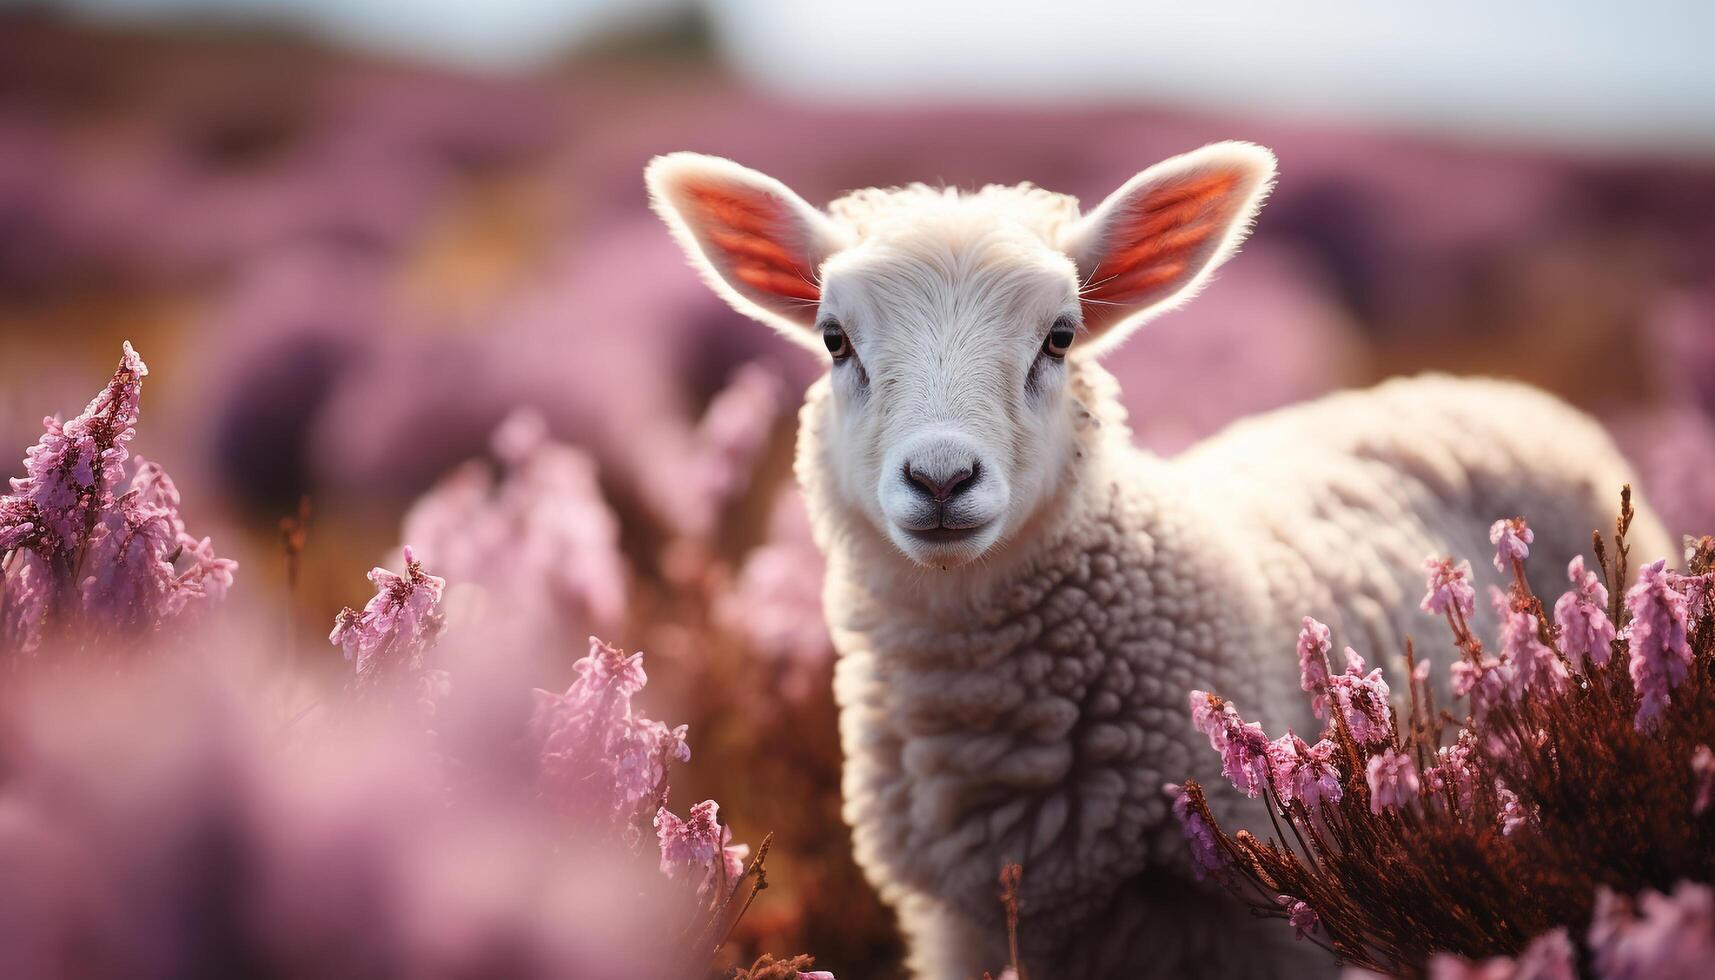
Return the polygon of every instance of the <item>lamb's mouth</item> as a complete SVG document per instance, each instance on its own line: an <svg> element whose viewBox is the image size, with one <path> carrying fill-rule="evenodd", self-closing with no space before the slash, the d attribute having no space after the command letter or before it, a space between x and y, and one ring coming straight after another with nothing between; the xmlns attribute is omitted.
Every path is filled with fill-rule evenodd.
<svg viewBox="0 0 1715 980"><path fill-rule="evenodd" d="M924 529L901 528L910 538L929 544L943 545L961 543L977 536L986 529L986 523L973 526L956 528L943 526Z"/></svg>

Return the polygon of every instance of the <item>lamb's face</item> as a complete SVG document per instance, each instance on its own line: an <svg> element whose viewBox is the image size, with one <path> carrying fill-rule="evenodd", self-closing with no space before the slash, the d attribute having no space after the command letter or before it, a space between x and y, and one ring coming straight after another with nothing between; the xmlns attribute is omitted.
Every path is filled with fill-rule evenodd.
<svg viewBox="0 0 1715 980"><path fill-rule="evenodd" d="M1226 142L1172 159L1138 174L1086 215L1072 199L1028 187L991 187L970 195L924 187L860 192L837 202L832 216L813 208L778 181L719 158L679 153L652 161L646 175L653 203L714 289L739 309L830 359L831 389L818 482L836 499L812 501L867 522L919 565L947 569L978 559L1040 512L1066 474L1075 439L1074 408L1065 394L1069 358L1092 356L1118 342L1136 325L1190 297L1242 239L1273 178L1273 154L1254 145Z"/></svg>
<svg viewBox="0 0 1715 980"><path fill-rule="evenodd" d="M826 261L815 325L829 353L832 396L824 436L829 439L829 482L846 506L861 513L911 561L945 569L976 559L1033 515L1072 451L1073 431L1064 393L1067 357L1080 324L1079 280L1074 262L1025 227L952 208L893 223Z"/></svg>

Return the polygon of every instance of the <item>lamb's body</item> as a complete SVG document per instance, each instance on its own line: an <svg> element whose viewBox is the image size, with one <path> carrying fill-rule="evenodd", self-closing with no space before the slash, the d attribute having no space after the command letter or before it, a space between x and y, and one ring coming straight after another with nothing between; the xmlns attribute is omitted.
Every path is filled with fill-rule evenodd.
<svg viewBox="0 0 1715 980"><path fill-rule="evenodd" d="M1196 775L1212 790L1216 809L1236 816L1243 805L1218 776L1218 760L1186 718L1187 691L1204 687L1234 699L1248 718L1315 731L1297 684L1294 638L1300 616L1316 615L1398 681L1400 638L1410 631L1444 667L1443 627L1416 610L1425 556L1452 553L1486 565L1488 525L1499 516L1527 515L1538 533L1531 566L1545 595L1558 594L1572 549L1610 521L1627 467L1594 422L1540 392L1507 383L1427 377L1390 383L1242 422L1170 462L1133 450L1108 375L1082 363L1069 389L1092 413L1051 514L973 570L898 576L885 539L819 497L823 387L813 388L803 418L799 468L830 564L826 607L840 654L836 684L846 758L846 816L855 831L858 860L913 934L914 968L927 977L974 977L1004 961L1005 932L995 877L1007 861L1025 865L1022 949L1036 978L1218 975L1266 975L1283 969L1286 930L1219 914L1190 879L1187 852L1161 785ZM1634 535L1640 555L1666 554L1666 537L1646 514Z"/></svg>
<svg viewBox="0 0 1715 980"><path fill-rule="evenodd" d="M1199 776L1222 817L1256 826L1187 717L1188 691L1207 688L1237 702L1245 717L1316 734L1298 681L1294 642L1301 616L1315 616L1398 680L1402 635L1413 632L1447 671L1443 626L1417 612L1424 557L1453 554L1486 569L1488 526L1499 517L1527 516L1537 533L1531 576L1541 595L1557 594L1571 553L1609 522L1628 469L1595 423L1550 397L1517 385L1435 378L1401 381L1248 420L1171 461L1132 448L1112 378L1092 361L1144 321L1189 299L1242 240L1275 175L1274 156L1256 145L1216 144L1145 169L1088 212L1073 199L1025 185L966 192L922 187L858 191L819 212L777 181L723 160L681 154L655 160L647 176L655 205L713 287L738 309L831 357L829 374L808 393L796 466L829 567L825 603L837 647L846 804L861 866L899 910L920 975L966 979L1003 965L1006 935L995 882L1004 863L1024 865L1021 947L1033 978L1301 975L1286 959L1318 952L1278 925L1235 915L1196 883L1162 784ZM1646 511L1632 532L1641 555L1668 554L1666 537ZM1480 601L1476 626L1487 633L1494 614Z"/></svg>

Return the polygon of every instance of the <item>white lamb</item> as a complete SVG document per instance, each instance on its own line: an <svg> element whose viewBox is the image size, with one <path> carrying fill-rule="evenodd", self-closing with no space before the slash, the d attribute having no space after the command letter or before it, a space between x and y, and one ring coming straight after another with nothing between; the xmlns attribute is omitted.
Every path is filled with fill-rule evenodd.
<svg viewBox="0 0 1715 980"><path fill-rule="evenodd" d="M1007 861L1024 865L1021 950L1033 977L1266 976L1316 969L1279 923L1249 921L1191 878L1186 849L1161 787L1193 774L1218 787L1217 761L1185 714L1191 688L1217 690L1269 725L1313 730L1297 682L1294 634L1306 614L1394 672L1404 633L1436 634L1416 608L1426 555L1485 556L1491 521L1526 514L1538 533L1531 563L1549 596L1574 547L1609 522L1629 470L1597 424L1549 396L1516 384L1435 377L1400 380L1244 421L1171 461L1133 448L1113 380L1094 360L1142 322L1187 300L1243 239L1275 176L1274 156L1259 146L1223 142L1143 171L1086 215L1073 198L1024 185L963 193L924 186L854 192L819 212L777 181L723 159L683 153L655 159L646 172L653 203L712 287L739 310L832 357L829 373L807 392L796 465L829 566L824 606L837 644L845 803L860 865L899 914L919 976L972 978L1005 962L1005 928L995 879ZM1633 537L1640 555L1667 555L1667 536L1646 512ZM1217 811L1238 817L1239 800L1215 795Z"/></svg>

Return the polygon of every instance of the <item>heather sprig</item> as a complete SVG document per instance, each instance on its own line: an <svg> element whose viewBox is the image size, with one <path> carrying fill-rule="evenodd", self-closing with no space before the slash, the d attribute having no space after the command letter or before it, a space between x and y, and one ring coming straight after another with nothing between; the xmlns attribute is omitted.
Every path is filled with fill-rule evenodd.
<svg viewBox="0 0 1715 980"><path fill-rule="evenodd" d="M1340 675L1325 665L1334 640L1327 628L1307 618L1298 638L1301 684L1328 727L1313 744L1290 731L1267 744L1267 764L1257 768L1253 743L1267 737L1214 692L1192 692L1191 722L1223 757L1223 775L1268 806L1272 836L1222 828L1195 780L1168 787L1198 877L1212 876L1260 914L1288 920L1298 938L1321 945L1350 966L1405 977L1666 977L1658 965L1688 963L1709 944L1708 888L1676 882L1715 880L1715 753L1715 603L1715 537L1689 547L1683 573L1660 561L1643 566L1629 589L1624 585L1631 498L1626 492L1612 545L1596 535L1597 571L1574 559L1567 570L1571 588L1555 602L1551 618L1524 575L1534 534L1522 518L1498 521L1491 534L1504 584L1491 592L1500 621L1493 655L1471 629L1474 591L1469 563L1439 557L1428 560L1422 610L1444 622L1452 636L1452 687L1465 704L1464 717L1434 707L1427 682L1430 663L1406 645L1408 698L1398 709L1380 675L1349 649ZM1615 894L1640 894L1641 920Z"/></svg>
<svg viewBox="0 0 1715 980"><path fill-rule="evenodd" d="M135 437L146 365L127 341L118 366L106 385L77 416L63 423L51 416L43 420L44 434L25 454L25 476L11 480L12 493L0 497L0 657L11 659L35 653L48 640L83 649L120 644L149 636L226 596L238 563L216 555L210 539L189 534L179 512L181 498L171 478L158 464L132 457L127 446Z"/></svg>

